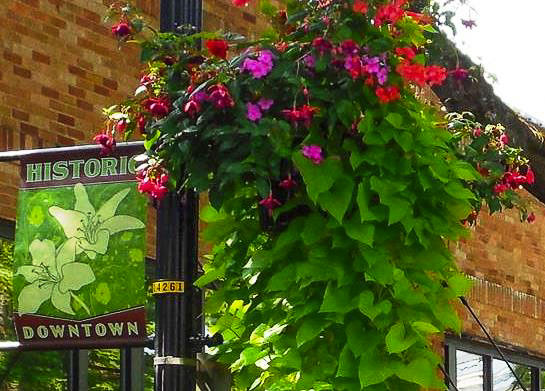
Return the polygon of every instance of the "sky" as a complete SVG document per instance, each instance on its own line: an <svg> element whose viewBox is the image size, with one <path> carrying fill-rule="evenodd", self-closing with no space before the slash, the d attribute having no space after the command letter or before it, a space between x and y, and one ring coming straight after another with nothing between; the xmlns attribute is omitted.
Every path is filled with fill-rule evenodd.
<svg viewBox="0 0 545 391"><path fill-rule="evenodd" d="M457 34L454 38L457 46L478 64L482 64L485 70L497 79L493 84L496 94L512 108L530 116L545 124L545 0L519 0L515 1L499 0L466 0L464 5L460 6L460 0L455 0L457 11ZM463 27L460 23L460 19L474 19L477 26L471 29Z"/></svg>

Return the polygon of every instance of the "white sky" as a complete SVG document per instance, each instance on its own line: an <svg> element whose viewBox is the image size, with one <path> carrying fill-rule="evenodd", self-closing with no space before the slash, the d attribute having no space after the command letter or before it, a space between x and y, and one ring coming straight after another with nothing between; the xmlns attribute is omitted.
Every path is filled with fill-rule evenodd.
<svg viewBox="0 0 545 391"><path fill-rule="evenodd" d="M461 6L457 0L455 5L458 7L456 21L457 35L454 39L462 51L467 54L478 64L483 64L484 70L498 78L493 84L496 94L514 109L531 116L545 124L545 0L466 0L466 6ZM459 23L460 19L474 19L478 25L472 29L465 28Z"/></svg>

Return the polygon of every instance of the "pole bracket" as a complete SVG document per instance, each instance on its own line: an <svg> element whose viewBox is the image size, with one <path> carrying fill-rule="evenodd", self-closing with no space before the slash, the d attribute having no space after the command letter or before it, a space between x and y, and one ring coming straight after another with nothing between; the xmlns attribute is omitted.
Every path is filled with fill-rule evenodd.
<svg viewBox="0 0 545 391"><path fill-rule="evenodd" d="M165 365L190 366L196 366L197 364L197 360L192 358L177 357L171 356L164 356L162 357L155 357L154 360L154 366Z"/></svg>

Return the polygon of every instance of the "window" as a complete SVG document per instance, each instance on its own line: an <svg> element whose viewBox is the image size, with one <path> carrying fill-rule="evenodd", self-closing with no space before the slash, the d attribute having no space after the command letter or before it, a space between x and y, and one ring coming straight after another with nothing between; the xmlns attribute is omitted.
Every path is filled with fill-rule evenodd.
<svg viewBox="0 0 545 391"><path fill-rule="evenodd" d="M524 391L524 388L528 391L545 391L545 359L541 359L523 352L502 348L502 351L516 374L521 381L524 387L521 387L515 376L507 364L493 346L463 338L447 337L445 343L446 372L459 391ZM449 390L455 389L449 383Z"/></svg>

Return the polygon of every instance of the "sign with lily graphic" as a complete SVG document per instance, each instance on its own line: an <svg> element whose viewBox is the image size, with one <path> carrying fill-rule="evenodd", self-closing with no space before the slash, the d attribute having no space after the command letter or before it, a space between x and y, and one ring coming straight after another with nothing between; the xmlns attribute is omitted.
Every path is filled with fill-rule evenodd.
<svg viewBox="0 0 545 391"><path fill-rule="evenodd" d="M75 150L71 155L35 154L21 161L22 183L18 199L16 242L14 258L14 294L15 322L18 338L21 343L54 347L90 347L127 345L146 338L144 305L146 297L144 275L146 240L147 200L136 189L134 156L142 152L141 148L133 146L119 146L113 155L99 157L98 150Z"/></svg>

